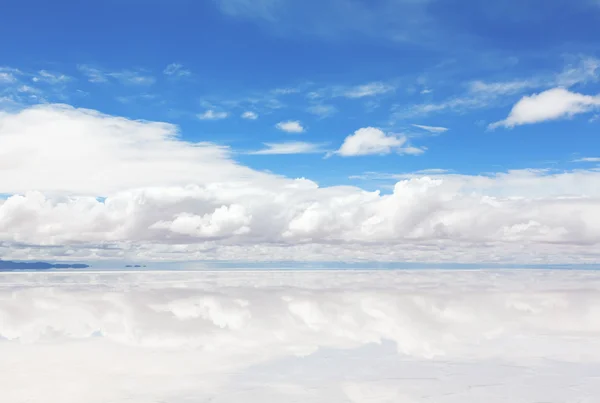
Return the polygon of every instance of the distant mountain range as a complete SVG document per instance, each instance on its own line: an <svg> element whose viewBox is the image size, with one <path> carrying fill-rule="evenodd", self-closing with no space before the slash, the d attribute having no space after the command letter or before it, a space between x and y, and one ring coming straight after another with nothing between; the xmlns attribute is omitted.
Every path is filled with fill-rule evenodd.
<svg viewBox="0 0 600 403"><path fill-rule="evenodd" d="M90 267L89 265L85 264L55 264L44 262L18 262L12 261L0 260L0 271L28 270L38 270L61 269L82 269Z"/></svg>

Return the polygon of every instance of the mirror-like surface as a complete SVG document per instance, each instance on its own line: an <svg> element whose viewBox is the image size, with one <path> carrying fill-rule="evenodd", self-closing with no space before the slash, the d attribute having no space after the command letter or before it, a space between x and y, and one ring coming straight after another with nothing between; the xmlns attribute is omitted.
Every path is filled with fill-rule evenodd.
<svg viewBox="0 0 600 403"><path fill-rule="evenodd" d="M12 403L39 402L82 403L292 402L497 403L503 402L593 403L600 394L600 272L515 270L495 271L424 270L420 271L316 272L154 272L2 273L0 277L0 401Z"/></svg>

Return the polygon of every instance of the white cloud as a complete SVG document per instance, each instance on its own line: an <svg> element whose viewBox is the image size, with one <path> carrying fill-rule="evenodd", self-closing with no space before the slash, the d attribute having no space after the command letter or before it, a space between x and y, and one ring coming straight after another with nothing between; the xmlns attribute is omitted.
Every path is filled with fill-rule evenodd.
<svg viewBox="0 0 600 403"><path fill-rule="evenodd" d="M580 158L573 161L574 162L600 162L600 157L583 157L585 158Z"/></svg>
<svg viewBox="0 0 600 403"><path fill-rule="evenodd" d="M77 67L80 72L86 76L89 82L96 83L101 83L108 82L108 78L105 73L101 70L97 68L88 65L84 65L80 64Z"/></svg>
<svg viewBox="0 0 600 403"><path fill-rule="evenodd" d="M105 71L101 69L87 65L78 65L77 67L79 71L87 77L89 82L96 83L104 83L109 82L111 78L120 82L126 85L133 85L146 86L154 84L156 80L155 78L141 71L128 70L114 71Z"/></svg>
<svg viewBox="0 0 600 403"><path fill-rule="evenodd" d="M324 153L323 144L294 141L293 142L273 143L265 143L266 148L264 149L252 152L249 154L262 155L293 154L322 153Z"/></svg>
<svg viewBox="0 0 600 403"><path fill-rule="evenodd" d="M18 81L17 77L23 75L23 72L19 69L6 66L0 66L0 84L4 83L5 84L9 84L14 83Z"/></svg>
<svg viewBox="0 0 600 403"><path fill-rule="evenodd" d="M31 93L33 94L40 93L40 90L37 89L27 85L22 85L16 89L18 90L16 91L23 93Z"/></svg>
<svg viewBox="0 0 600 403"><path fill-rule="evenodd" d="M344 90L342 95L348 98L357 98L368 97L383 94L394 91L395 87L389 84L384 83L380 82L373 82L367 84L355 86Z"/></svg>
<svg viewBox="0 0 600 403"><path fill-rule="evenodd" d="M258 119L258 114L252 111L246 111L240 116L244 119L250 120L254 120Z"/></svg>
<svg viewBox="0 0 600 403"><path fill-rule="evenodd" d="M452 96L439 102L430 102L417 104L407 107L403 105L396 105L393 115L395 119L427 115L446 111L461 112L502 104L515 95L522 94L526 91L535 89L546 90L553 87L560 87L569 88L574 86L598 81L600 77L600 60L588 57L578 57L575 62L565 66L561 72L551 74L547 73L535 75L526 79L517 79L505 81L496 81L488 82L480 80L474 80L466 83L467 91L461 94Z"/></svg>
<svg viewBox="0 0 600 403"><path fill-rule="evenodd" d="M412 124L412 126L422 129L431 133L438 134L444 133L445 132L449 130L448 128L442 127L429 126L416 124Z"/></svg>
<svg viewBox="0 0 600 403"><path fill-rule="evenodd" d="M13 113L0 114L0 194L13 195L0 201L0 255L5 259L47 259L86 260L90 259L272 261L396 261L560 263L597 262L600 258L600 172L579 170L573 172L515 171L486 176L421 173L388 177L396 183L391 194L368 192L353 186L321 187L309 179L292 179L251 169L233 161L230 150L210 143L191 143L179 140L176 126L164 123L131 120L59 105L41 105ZM339 150L348 155L391 152L418 153L401 137L387 135L378 129L365 128L358 131ZM284 146L269 144L267 149L282 151Z"/></svg>
<svg viewBox="0 0 600 403"><path fill-rule="evenodd" d="M179 140L177 126L165 123L137 121L106 115L90 110L73 108L65 105L41 105L28 108L17 113L0 115L0 154L0 193L21 193L33 190L54 192L59 191L96 196L142 187L183 186L216 180L262 177L259 173L231 163L228 148L208 143L190 143Z"/></svg>
<svg viewBox="0 0 600 403"><path fill-rule="evenodd" d="M421 148L412 146L405 146L396 151L401 154L416 155L422 155L426 150L425 146Z"/></svg>
<svg viewBox="0 0 600 403"><path fill-rule="evenodd" d="M404 147L407 141L406 137L392 134L386 134L380 129L372 127L368 127L359 129L351 135L347 136L339 150L335 153L342 156L380 155L389 154L393 152L404 153L416 155L421 154L423 150L413 147Z"/></svg>
<svg viewBox="0 0 600 403"><path fill-rule="evenodd" d="M37 82L42 82L47 83L53 85L69 82L72 78L64 74L59 73L55 73L44 70L40 70L37 75L32 78L32 81Z"/></svg>
<svg viewBox="0 0 600 403"><path fill-rule="evenodd" d="M555 85L563 87L571 87L579 84L598 81L600 70L600 59L589 57L584 57L579 60L573 65L566 67L555 79Z"/></svg>
<svg viewBox="0 0 600 403"><path fill-rule="evenodd" d="M305 129L300 122L301 121L284 121L276 124L275 127L280 130L283 131L290 133L301 133L305 131Z"/></svg>
<svg viewBox="0 0 600 403"><path fill-rule="evenodd" d="M411 270L368 272L219 272L5 273L0 276L0 340L2 402L44 402L51 396L62 403L235 402L255 403L274 402L339 403L514 402L517 395L524 402L594 402L600 391L597 375L600 366L599 323L595 314L600 308L600 277L594 271L480 270Z"/></svg>
<svg viewBox="0 0 600 403"><path fill-rule="evenodd" d="M210 109L196 116L202 120L219 120L227 118L229 114L227 112L223 111L216 111L212 109Z"/></svg>
<svg viewBox="0 0 600 403"><path fill-rule="evenodd" d="M300 89L298 88L277 88L271 91L273 94L280 95L287 95L296 93L300 92Z"/></svg>
<svg viewBox="0 0 600 403"><path fill-rule="evenodd" d="M491 124L489 128L505 127L510 128L520 125L536 123L563 118L568 118L578 114L589 112L600 107L600 96L592 96L571 92L569 90L559 87L529 96L525 96L514 105L508 117L504 120Z"/></svg>
<svg viewBox="0 0 600 403"><path fill-rule="evenodd" d="M185 213L178 214L173 221L159 221L151 225L148 229L165 229L174 233L188 235L200 238L213 238L219 236L241 235L250 231L249 225L252 219L247 213L243 205L236 204L228 206L222 206L216 209L211 213L200 215Z"/></svg>
<svg viewBox="0 0 600 403"><path fill-rule="evenodd" d="M521 80L502 82L493 82L489 83L478 80L470 83L469 88L470 92L475 93L479 93L489 95L493 94L496 95L507 95L521 92L524 90L537 87L540 84L533 81Z"/></svg>
<svg viewBox="0 0 600 403"><path fill-rule="evenodd" d="M126 70L121 71L108 73L106 74L116 79L122 83L128 85L137 85L146 86L154 84L155 78L144 73L136 71Z"/></svg>
<svg viewBox="0 0 600 403"><path fill-rule="evenodd" d="M333 105L318 104L320 105L313 105L311 106L306 110L310 113L318 116L323 118L326 117L330 116L338 111L337 110Z"/></svg>
<svg viewBox="0 0 600 403"><path fill-rule="evenodd" d="M188 70L183 68L183 65L182 65L178 63L173 63L171 64L170 64L164 69L163 73L168 76L180 78L182 77L186 77L191 75L191 72Z"/></svg>
<svg viewBox="0 0 600 403"><path fill-rule="evenodd" d="M14 75L12 73L8 72L4 72L0 71L0 83L12 83L16 81L16 79Z"/></svg>

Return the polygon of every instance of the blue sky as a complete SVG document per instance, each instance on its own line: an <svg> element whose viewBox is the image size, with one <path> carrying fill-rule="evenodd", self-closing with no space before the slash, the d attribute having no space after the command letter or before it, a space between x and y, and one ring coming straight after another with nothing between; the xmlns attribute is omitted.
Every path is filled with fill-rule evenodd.
<svg viewBox="0 0 600 403"><path fill-rule="evenodd" d="M600 255L588 251L600 242L600 137L597 130L600 123L600 3L596 0L509 0L493 2L425 0L212 0L106 0L101 2L5 0L0 19L0 254L15 259L119 259L290 261L445 261L455 263L599 263Z"/></svg>
<svg viewBox="0 0 600 403"><path fill-rule="evenodd" d="M571 161L599 149L598 124L593 113L583 113L566 120L487 131L488 124L505 118L513 104L523 96L553 87L552 80L569 69L582 69L585 62L598 57L594 38L600 38L600 7L596 1L552 1L500 1L493 5L470 1L409 0L298 2L277 0L163 1L46 2L30 0L6 2L0 20L1 65L34 75L47 71L53 78L36 82L27 76L18 77L19 84L31 87L39 97L27 99L26 93L18 93L19 102L61 102L136 119L160 120L179 124L183 140L210 141L232 147L241 163L289 176L306 176L325 185L350 183L348 177L371 171L409 172L428 169L445 169L463 173L492 172L525 168L573 168ZM408 136L410 145L426 149L422 155L374 155L349 158L313 153L277 155L249 155L245 153L262 149L263 143L312 142L315 149L334 150L355 130L370 126ZM488 84L522 82L521 88L475 93L472 89L475 81ZM600 91L596 75L579 78L573 89L591 95ZM277 122L300 121L303 133L287 133L276 128ZM447 128L444 133L430 133L413 124ZM257 120L243 119L241 114L249 111L257 114ZM424 105L439 105L439 111L422 111ZM442 106L457 99L468 101L464 105ZM208 111L210 119L197 118Z"/></svg>

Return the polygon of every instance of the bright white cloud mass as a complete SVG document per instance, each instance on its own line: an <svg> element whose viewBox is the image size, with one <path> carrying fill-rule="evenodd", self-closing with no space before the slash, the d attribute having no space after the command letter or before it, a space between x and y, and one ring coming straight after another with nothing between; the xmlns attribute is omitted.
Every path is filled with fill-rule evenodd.
<svg viewBox="0 0 600 403"><path fill-rule="evenodd" d="M305 130L300 121L287 121L283 122L280 122L276 124L276 128L282 131L284 131L290 133L301 133Z"/></svg>
<svg viewBox="0 0 600 403"><path fill-rule="evenodd" d="M502 126L510 128L515 126L572 117L577 114L589 112L595 109L600 109L600 95L596 96L585 95L572 92L563 88L554 88L541 93L523 97L521 100L516 103L505 120L497 122L491 125L490 128L496 128Z"/></svg>
<svg viewBox="0 0 600 403"><path fill-rule="evenodd" d="M425 152L421 149L409 146L405 146L407 142L407 137L393 134L386 134L380 129L372 127L358 129L354 134L347 137L337 153L342 156L347 156L382 155L394 152L418 155Z"/></svg>
<svg viewBox="0 0 600 403"><path fill-rule="evenodd" d="M419 271L323 272L192 272L0 273L0 388L3 402L16 403L54 401L64 403L232 402L385 403L545 402L594 403L600 391L597 375L600 370L600 276L596 272L512 270L496 271Z"/></svg>
<svg viewBox="0 0 600 403"><path fill-rule="evenodd" d="M57 258L68 260L117 258L122 259L283 261L364 261L507 262L531 263L594 262L600 254L600 213L598 209L600 172L581 170L561 173L527 170L477 176L450 174L418 174L399 177L391 195L349 186L322 187L307 178L294 179L251 169L233 161L230 149L210 143L189 143L178 138L178 127L164 123L131 120L61 105L42 105L0 115L0 193L9 195L0 201L0 250L4 259ZM347 138L338 154L345 155L407 151L406 140L373 128L363 128ZM284 145L271 144L265 153L279 153L312 150L310 145L295 143Z"/></svg>
<svg viewBox="0 0 600 403"><path fill-rule="evenodd" d="M258 114L254 112L250 111L246 111L240 116L244 119L252 120L256 120L258 118Z"/></svg>

